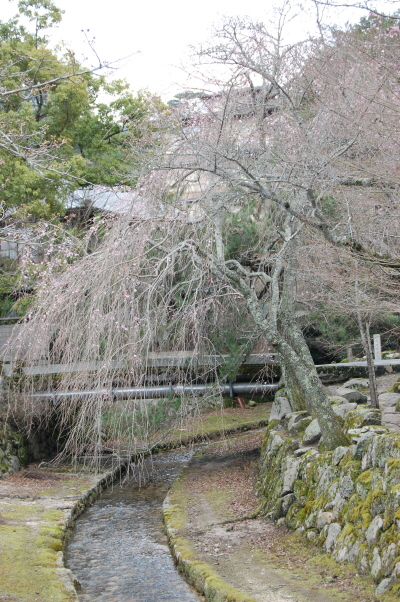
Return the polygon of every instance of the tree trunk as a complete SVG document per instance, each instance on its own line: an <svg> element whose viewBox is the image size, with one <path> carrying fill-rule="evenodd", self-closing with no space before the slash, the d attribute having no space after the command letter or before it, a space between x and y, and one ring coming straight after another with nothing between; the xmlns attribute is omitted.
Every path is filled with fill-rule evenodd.
<svg viewBox="0 0 400 602"><path fill-rule="evenodd" d="M338 418L333 411L324 388L320 380L312 358L302 332L297 323L295 311L296 271L295 238L287 256L287 261L284 273L280 307L278 314L278 326L277 349L280 355L280 361L283 368L283 375L289 375L287 386L291 390L289 394L296 408L305 408L317 418L325 445L326 449L332 450L339 446L346 446L351 443L343 430Z"/></svg>
<svg viewBox="0 0 400 602"><path fill-rule="evenodd" d="M311 414L311 409L307 403L307 401L301 393L302 387L296 375L296 367L289 362L284 362L280 361L280 366L282 374L282 380L285 385L285 394L288 398L293 411L302 411L306 410Z"/></svg>
<svg viewBox="0 0 400 602"><path fill-rule="evenodd" d="M290 398L295 397L298 407L303 403L310 413L314 414L318 421L326 449L332 450L339 446L346 446L351 443L343 430L337 416L334 413L318 375L306 343L299 328L296 333L291 326L290 331L291 339L295 341L294 346L282 337L279 337L277 348L279 352L280 362L284 369L284 374L288 372L296 374L296 391L291 391ZM289 389L294 382L286 384Z"/></svg>

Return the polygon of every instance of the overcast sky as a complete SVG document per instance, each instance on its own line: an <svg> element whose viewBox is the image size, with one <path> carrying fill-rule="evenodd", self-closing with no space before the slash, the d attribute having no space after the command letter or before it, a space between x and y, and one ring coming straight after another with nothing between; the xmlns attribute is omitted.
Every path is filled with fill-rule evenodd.
<svg viewBox="0 0 400 602"><path fill-rule="evenodd" d="M93 63L95 59L84 39L83 29L91 40L95 37L95 49L103 62L131 56L122 61L117 75L127 79L134 90L146 88L161 95L166 101L181 89L190 86L187 77L178 67L188 58L188 45L206 41L210 35L213 24L218 23L223 16L250 15L253 19L267 20L272 6L271 0L201 0L190 2L183 0L106 0L55 0L56 5L65 10L63 21L51 39L53 43L64 40L75 50L78 60L83 56L87 57L86 63ZM16 12L17 0L0 0L0 19L5 20ZM332 19L339 24L354 18L354 14L337 8ZM303 13L293 32L293 36L311 28L311 22Z"/></svg>

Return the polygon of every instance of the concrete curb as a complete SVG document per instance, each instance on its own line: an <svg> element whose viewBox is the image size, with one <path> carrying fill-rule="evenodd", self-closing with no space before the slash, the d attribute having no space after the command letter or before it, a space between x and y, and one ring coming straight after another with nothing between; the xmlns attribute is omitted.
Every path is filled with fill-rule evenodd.
<svg viewBox="0 0 400 602"><path fill-rule="evenodd" d="M250 597L221 578L210 565L196 558L196 554L189 541L180 535L176 525L185 525L185 515L184 510L172 502L171 497L169 493L163 503L163 518L167 537L170 548L179 570L183 573L187 581L199 592L205 596L206 602L256 602L255 599Z"/></svg>

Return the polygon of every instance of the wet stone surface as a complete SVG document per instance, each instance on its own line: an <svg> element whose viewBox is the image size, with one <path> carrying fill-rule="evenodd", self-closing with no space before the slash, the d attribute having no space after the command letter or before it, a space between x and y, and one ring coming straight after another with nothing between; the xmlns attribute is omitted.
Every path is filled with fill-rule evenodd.
<svg viewBox="0 0 400 602"><path fill-rule="evenodd" d="M121 486L117 483L112 490L105 491L99 500L77 520L74 532L67 549L67 566L73 571L82 588L78 593L80 602L155 602L177 601L184 602L197 602L201 599L179 575L172 560L163 530L161 519L161 505L170 486L192 454L184 451L157 456L143 467L133 469L133 477Z"/></svg>

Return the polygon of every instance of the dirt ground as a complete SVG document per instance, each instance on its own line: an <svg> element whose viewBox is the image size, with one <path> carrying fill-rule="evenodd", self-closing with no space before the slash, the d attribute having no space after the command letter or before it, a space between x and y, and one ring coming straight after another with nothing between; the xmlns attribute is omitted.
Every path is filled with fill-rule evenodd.
<svg viewBox="0 0 400 602"><path fill-rule="evenodd" d="M86 488L89 481L93 479L92 475L76 474L61 474L56 471L58 469L49 469L37 468L36 464L31 464L25 469L11 475L5 479L0 479L0 498L18 498L22 499L27 498L35 499L35 497L43 497L43 490L47 494L59 498L81 494L81 490Z"/></svg>
<svg viewBox="0 0 400 602"><path fill-rule="evenodd" d="M259 602L284 602L288 600L295 602L371 602L375 600L374 591L376 586L370 578L358 575L356 569L346 564L338 564L316 546L305 542L299 536L260 517L254 518L259 502L256 491L257 467L258 454L263 432L246 434L221 444L213 444L207 447L205 455L197 456L179 481L179 485L173 495L174 502L183 505L187 520L182 534L196 551L199 559L211 565L222 578ZM395 600L389 596L383 600Z"/></svg>

